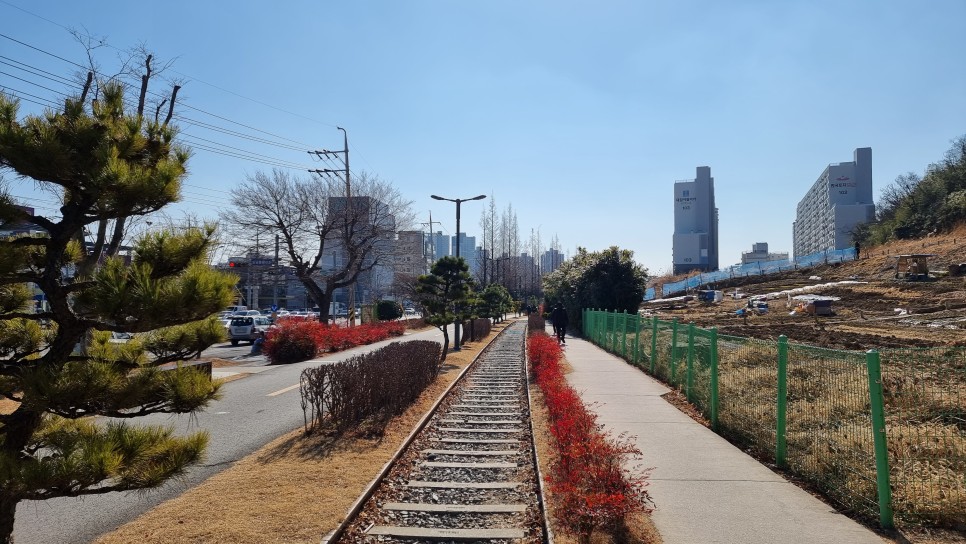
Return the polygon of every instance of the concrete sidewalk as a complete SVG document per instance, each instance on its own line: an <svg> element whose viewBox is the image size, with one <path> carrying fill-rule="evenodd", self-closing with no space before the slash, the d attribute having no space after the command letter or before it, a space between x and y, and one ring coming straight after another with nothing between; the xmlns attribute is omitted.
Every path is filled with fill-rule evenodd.
<svg viewBox="0 0 966 544"><path fill-rule="evenodd" d="M643 454L642 466L653 467L648 490L656 505L653 519L666 544L729 543L753 544L800 543L883 544L883 539L786 480L677 409L661 397L669 388L622 360L583 340L568 337L564 354L574 370L566 379L581 395L585 403L598 403L593 408L605 428L615 434L626 432L636 437L636 445Z"/></svg>

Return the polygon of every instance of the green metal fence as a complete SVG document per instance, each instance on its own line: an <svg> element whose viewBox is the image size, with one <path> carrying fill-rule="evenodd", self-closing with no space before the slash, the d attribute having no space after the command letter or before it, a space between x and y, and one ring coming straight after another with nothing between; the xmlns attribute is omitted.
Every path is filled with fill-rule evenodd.
<svg viewBox="0 0 966 544"><path fill-rule="evenodd" d="M787 384L785 437L787 454L785 466L822 489L832 500L846 510L871 519L879 517L879 511L873 427L866 353L826 349L788 343L786 380Z"/></svg>
<svg viewBox="0 0 966 544"><path fill-rule="evenodd" d="M789 343L785 337L770 341L722 335L689 324L594 310L584 310L584 336L680 390L710 420L713 427L743 447L809 481L839 507L863 518L874 519L889 529L895 519L903 523L957 528L966 525L966 348L937 348L859 352L828 349Z"/></svg>
<svg viewBox="0 0 966 544"><path fill-rule="evenodd" d="M900 522L966 528L966 347L881 350L882 382L892 491L893 507Z"/></svg>

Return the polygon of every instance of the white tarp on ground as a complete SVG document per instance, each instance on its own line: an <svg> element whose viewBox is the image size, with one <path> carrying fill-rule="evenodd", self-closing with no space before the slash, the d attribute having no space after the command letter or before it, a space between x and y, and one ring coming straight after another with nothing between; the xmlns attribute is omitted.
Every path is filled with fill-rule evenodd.
<svg viewBox="0 0 966 544"><path fill-rule="evenodd" d="M866 284L869 282L851 280L845 280L841 281L825 283L791 289L770 293L754 295L749 298L753 299L763 299L768 300L793 297L801 300L798 296L829 288L847 285ZM833 300L839 300L834 297L810 298L810 300L822 299Z"/></svg>

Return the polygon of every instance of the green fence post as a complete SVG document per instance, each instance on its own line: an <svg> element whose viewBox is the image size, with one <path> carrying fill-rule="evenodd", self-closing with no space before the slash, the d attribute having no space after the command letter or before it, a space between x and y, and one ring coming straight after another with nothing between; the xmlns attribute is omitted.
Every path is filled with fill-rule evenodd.
<svg viewBox="0 0 966 544"><path fill-rule="evenodd" d="M618 314L615 309L611 323L612 323L612 327L610 327L611 335L611 347L610 352L616 354L617 352L617 322Z"/></svg>
<svg viewBox="0 0 966 544"><path fill-rule="evenodd" d="M639 314L635 314L634 324L635 336L633 347L633 362L635 365L639 364L640 350L640 335L642 322L642 318Z"/></svg>
<svg viewBox="0 0 966 544"><path fill-rule="evenodd" d="M652 335L651 340L650 363L650 374L654 375L656 367L657 352L658 316L652 316Z"/></svg>
<svg viewBox="0 0 966 544"><path fill-rule="evenodd" d="M693 383L694 345L694 324L692 321L688 326L688 343L685 391L687 400L691 402L693 401L691 392L693 388Z"/></svg>
<svg viewBox="0 0 966 544"><path fill-rule="evenodd" d="M598 309L597 311L599 320L597 329L597 345L601 347L605 347L603 341L606 324L606 312L602 312Z"/></svg>
<svg viewBox="0 0 966 544"><path fill-rule="evenodd" d="M597 326L597 345L603 348L605 345L603 341L604 330L606 323L606 313L598 309L598 318L599 320Z"/></svg>
<svg viewBox="0 0 966 544"><path fill-rule="evenodd" d="M588 309L585 308L581 310L582 315L582 336L587 337L588 314Z"/></svg>
<svg viewBox="0 0 966 544"><path fill-rule="evenodd" d="M677 342L678 318L674 317L672 325L672 344L670 360L670 384L675 385L676 378L677 356Z"/></svg>
<svg viewBox="0 0 966 544"><path fill-rule="evenodd" d="M786 466L787 462L786 415L787 415L787 374L788 352L787 337L781 334L778 341L777 411L776 420L776 465L782 467Z"/></svg>
<svg viewBox="0 0 966 544"><path fill-rule="evenodd" d="M880 357L877 351L869 350L866 359L868 373L873 435L874 439L875 463L876 467L878 499L880 515L880 525L885 529L894 529L894 522L890 482L886 427L884 416L883 393L881 375Z"/></svg>
<svg viewBox="0 0 966 544"><path fill-rule="evenodd" d="M710 355L711 372L710 381L710 404L710 416L712 429L718 431L718 362L717 339L717 327L710 329L711 338Z"/></svg>
<svg viewBox="0 0 966 544"><path fill-rule="evenodd" d="M626 311L622 313L623 328L621 339L622 358L626 360L627 358L627 330L629 315Z"/></svg>

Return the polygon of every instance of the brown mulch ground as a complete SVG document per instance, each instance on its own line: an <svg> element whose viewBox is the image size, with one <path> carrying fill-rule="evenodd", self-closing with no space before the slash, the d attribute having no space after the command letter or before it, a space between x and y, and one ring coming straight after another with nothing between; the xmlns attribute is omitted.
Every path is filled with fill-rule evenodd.
<svg viewBox="0 0 966 544"><path fill-rule="evenodd" d="M676 318L683 323L693 322L701 328L718 327L718 333L769 340L785 335L793 342L845 350L940 346L966 346L966 277L947 275L948 266L966 261L966 225L953 232L920 240L895 242L863 251L861 260L768 275L726 280L713 287L724 291L725 299L719 304L703 304L696 301L649 304L664 321ZM852 279L868 283L825 288L815 293L841 298L832 303L833 316L789 315L792 308L786 308L786 300L770 300L768 314L750 316L746 321L734 313L748 301L731 297L736 289L747 296L762 295L799 287ZM931 280L913 282L895 278L896 254L923 253L936 254L930 261ZM897 309L907 313L900 316Z"/></svg>

